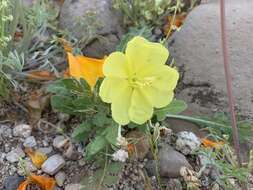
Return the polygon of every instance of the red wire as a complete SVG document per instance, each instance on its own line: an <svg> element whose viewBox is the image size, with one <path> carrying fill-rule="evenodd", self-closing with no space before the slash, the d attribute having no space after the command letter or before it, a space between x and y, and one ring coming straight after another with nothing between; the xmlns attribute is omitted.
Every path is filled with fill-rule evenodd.
<svg viewBox="0 0 253 190"><path fill-rule="evenodd" d="M232 79L229 61L228 56L227 36L226 32L225 7L225 0L220 0L220 4L221 32L222 49L223 55L224 66L226 82L228 98L229 102L229 108L231 116L232 131L233 137L233 142L236 153L239 166L243 165L242 164L242 162L240 152L240 148L238 132L237 125L234 100L232 89Z"/></svg>

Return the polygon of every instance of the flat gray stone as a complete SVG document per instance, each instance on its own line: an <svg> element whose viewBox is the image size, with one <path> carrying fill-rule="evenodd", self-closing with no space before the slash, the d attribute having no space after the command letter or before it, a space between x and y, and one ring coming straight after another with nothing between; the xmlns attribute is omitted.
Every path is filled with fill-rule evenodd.
<svg viewBox="0 0 253 190"><path fill-rule="evenodd" d="M22 149L18 147L18 148L15 149L8 153L7 152L6 159L6 160L12 163L18 162L20 158L24 158L25 156L25 154Z"/></svg>
<svg viewBox="0 0 253 190"><path fill-rule="evenodd" d="M174 33L169 43L169 47L172 57L174 57L179 70L182 71L181 82L182 87L177 97L186 100L191 110L196 110L202 112L223 111L227 111L227 99L223 63L221 44L220 19L220 9L218 0L210 0L193 9L187 18L184 24L179 32ZM253 74L253 55L252 51L253 37L253 13L252 9L253 5L253 0L226 0L226 17L228 32L228 42L231 66L233 78L233 86L234 96L236 100L236 105L242 115L253 117L253 82L252 78Z"/></svg>
<svg viewBox="0 0 253 190"><path fill-rule="evenodd" d="M6 177L3 183L4 189L7 190L17 190L19 185L25 180L25 178L17 175L12 175L14 176L10 176Z"/></svg>
<svg viewBox="0 0 253 190"><path fill-rule="evenodd" d="M31 137L27 137L24 142L23 145L25 148L33 148L38 145L37 144L36 140L34 136L29 136Z"/></svg>
<svg viewBox="0 0 253 190"><path fill-rule="evenodd" d="M63 172L59 172L55 175L55 179L58 186L62 187L66 178L66 174Z"/></svg>
<svg viewBox="0 0 253 190"><path fill-rule="evenodd" d="M38 151L43 153L47 155L49 155L53 152L53 148L50 146L51 147L47 147L39 148Z"/></svg>
<svg viewBox="0 0 253 190"><path fill-rule="evenodd" d="M50 175L54 175L56 173L63 167L64 167L65 163L65 161L62 156L61 156L57 154L56 154L52 156L47 159L43 164L41 168L44 172Z"/></svg>

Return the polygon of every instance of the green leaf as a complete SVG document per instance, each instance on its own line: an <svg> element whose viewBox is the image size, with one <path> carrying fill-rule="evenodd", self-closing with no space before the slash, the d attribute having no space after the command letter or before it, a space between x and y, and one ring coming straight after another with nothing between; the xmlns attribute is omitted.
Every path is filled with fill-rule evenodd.
<svg viewBox="0 0 253 190"><path fill-rule="evenodd" d="M97 136L94 140L89 143L86 148L86 159L88 160L92 160L90 159L94 158L94 156L100 152L108 145L106 140L104 136Z"/></svg>
<svg viewBox="0 0 253 190"><path fill-rule="evenodd" d="M62 81L63 80L59 80L57 81L56 81L48 86L47 88L47 92L48 92L60 95L65 95L69 94L68 88L67 90L65 86Z"/></svg>
<svg viewBox="0 0 253 190"><path fill-rule="evenodd" d="M165 107L160 109L156 109L154 113L157 117L157 120L160 121L164 120L165 119L167 114L178 114L184 111L185 109L186 111L187 105L184 101L180 100L176 100L174 99L169 105Z"/></svg>
<svg viewBox="0 0 253 190"><path fill-rule="evenodd" d="M101 111L101 110L93 116L92 121L93 124L99 127L102 127L110 123L112 119L110 119L107 117L107 113L105 111Z"/></svg>
<svg viewBox="0 0 253 190"><path fill-rule="evenodd" d="M75 114L75 110L73 108L73 99L71 97L65 96L58 96L56 95L51 97L51 107L52 105L53 109L55 109L61 112L69 114Z"/></svg>
<svg viewBox="0 0 253 190"><path fill-rule="evenodd" d="M96 172L92 175L84 177L81 182L81 190L96 190L101 189L105 190L110 189L109 187L115 185L113 184L117 184L119 179L119 175L122 170L125 164L117 162L113 162L104 166L104 168L96 170Z"/></svg>
<svg viewBox="0 0 253 190"><path fill-rule="evenodd" d="M106 140L111 144L115 146L117 146L117 141L118 131L118 127L115 123L113 126L113 124L109 127L107 127L105 133L106 133L105 136Z"/></svg>
<svg viewBox="0 0 253 190"><path fill-rule="evenodd" d="M73 138L78 141L81 141L87 138L90 134L92 130L92 127L90 123L89 122L85 122L83 123L74 129L73 133L72 134L72 138Z"/></svg>

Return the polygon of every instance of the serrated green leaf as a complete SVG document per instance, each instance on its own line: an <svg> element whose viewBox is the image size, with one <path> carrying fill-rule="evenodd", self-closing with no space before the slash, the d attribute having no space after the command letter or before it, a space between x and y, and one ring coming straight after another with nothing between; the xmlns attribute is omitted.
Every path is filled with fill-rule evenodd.
<svg viewBox="0 0 253 190"><path fill-rule="evenodd" d="M72 138L73 138L78 141L81 141L86 139L90 134L92 130L92 127L90 123L89 122L85 122L83 123L74 129L73 133L72 134Z"/></svg>
<svg viewBox="0 0 253 190"><path fill-rule="evenodd" d="M65 95L69 94L69 92L64 85L62 81L63 80L59 80L57 81L56 81L48 86L47 88L47 92L48 92L60 95Z"/></svg>
<svg viewBox="0 0 253 190"><path fill-rule="evenodd" d="M104 111L100 111L94 115L92 121L93 124L99 127L101 127L105 126L105 125L110 123L111 121L112 120L107 117L107 113Z"/></svg>
<svg viewBox="0 0 253 190"><path fill-rule="evenodd" d="M87 160L91 160L94 156L103 150L108 144L104 136L97 136L94 140L89 143L86 148L86 158Z"/></svg>
<svg viewBox="0 0 253 190"><path fill-rule="evenodd" d="M73 99L71 97L65 96L58 96L56 95L51 97L51 105L53 108L54 109L61 112L69 114L75 114L75 110L73 108L73 103L72 105Z"/></svg>
<svg viewBox="0 0 253 190"><path fill-rule="evenodd" d="M105 137L107 141L111 144L115 146L117 146L117 141L118 131L118 127L117 125L113 125L112 123L112 125L106 128Z"/></svg>
<svg viewBox="0 0 253 190"><path fill-rule="evenodd" d="M156 109L154 113L157 117L158 122L159 121L163 121L166 117L167 114L178 114L182 112L187 109L187 105L184 101L180 100L173 100L169 105L165 107L160 109Z"/></svg>

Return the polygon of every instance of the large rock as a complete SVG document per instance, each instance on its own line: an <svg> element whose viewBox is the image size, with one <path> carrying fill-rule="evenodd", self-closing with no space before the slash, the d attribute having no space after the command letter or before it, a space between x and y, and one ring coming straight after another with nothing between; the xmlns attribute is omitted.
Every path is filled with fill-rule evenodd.
<svg viewBox="0 0 253 190"><path fill-rule="evenodd" d="M161 177L174 178L180 177L180 170L182 167L186 167L190 169L192 168L191 166L184 155L177 151L173 149L174 148L166 144L163 144L161 148L160 150L159 148L159 167L160 175ZM149 175L151 176L155 176L155 161L150 160L145 166Z"/></svg>
<svg viewBox="0 0 253 190"><path fill-rule="evenodd" d="M181 30L173 35L170 42L170 51L175 60L177 65L183 73L182 80L182 90L179 91L178 98L184 99L190 104L190 108L202 111L218 111L216 110L226 111L227 105L227 98L223 64L221 44L219 4L218 0L207 1L194 9L188 16ZM252 117L253 109L253 82L252 78L253 74L253 66L252 62L253 58L252 48L253 40L253 14L252 10L253 4L253 0L227 0L226 7L227 22L230 59L232 65L231 68L233 75L233 89L237 107L242 115L248 116Z"/></svg>
<svg viewBox="0 0 253 190"><path fill-rule="evenodd" d="M89 38L90 35L88 30L93 28L94 32L93 36L97 36L98 38L91 41L88 45L84 50L84 54L89 56L101 58L115 50L115 46L116 46L122 33L122 29L121 25L122 23L120 14L112 8L112 0L65 0L61 10L60 19L60 24L61 28L66 29L75 37L79 40L83 38ZM81 19L81 23L77 21Z"/></svg>

